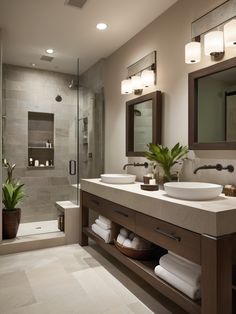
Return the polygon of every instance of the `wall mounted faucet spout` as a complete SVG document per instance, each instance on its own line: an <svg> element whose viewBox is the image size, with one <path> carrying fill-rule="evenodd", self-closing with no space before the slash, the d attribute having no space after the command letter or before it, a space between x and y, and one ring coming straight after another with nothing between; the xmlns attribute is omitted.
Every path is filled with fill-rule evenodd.
<svg viewBox="0 0 236 314"><path fill-rule="evenodd" d="M224 167L220 164L215 164L217 165L204 165L199 167L194 170L194 174L195 174L200 170L216 169L217 171L228 170L228 172L232 173L234 171L234 167L231 165L227 165L229 166Z"/></svg>
<svg viewBox="0 0 236 314"><path fill-rule="evenodd" d="M146 168L148 168L148 164L149 165L147 162L141 163L137 163L133 162L135 163L130 163L126 164L123 166L123 170L127 170L125 169L129 166L131 166L135 167L140 166L138 167L142 166Z"/></svg>

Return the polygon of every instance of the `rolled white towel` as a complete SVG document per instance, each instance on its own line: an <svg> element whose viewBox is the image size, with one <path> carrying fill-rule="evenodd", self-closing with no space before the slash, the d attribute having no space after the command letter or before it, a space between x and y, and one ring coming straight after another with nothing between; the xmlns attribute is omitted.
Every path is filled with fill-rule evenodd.
<svg viewBox="0 0 236 314"><path fill-rule="evenodd" d="M111 243L113 241L113 237L112 230L105 230L103 229L95 223L95 224L92 225L92 230L98 235L106 242L104 243Z"/></svg>
<svg viewBox="0 0 236 314"><path fill-rule="evenodd" d="M198 286L200 285L201 275L201 267L198 265L186 260L186 259L179 258L175 255L169 254L165 254L167 255L162 256L159 261L160 266L171 273L193 286Z"/></svg>
<svg viewBox="0 0 236 314"><path fill-rule="evenodd" d="M201 298L200 287L198 286L194 286L190 285L186 282L173 274L169 272L163 268L159 265L157 266L156 266L154 271L156 275L174 287L186 295L190 298L194 300L197 300Z"/></svg>
<svg viewBox="0 0 236 314"><path fill-rule="evenodd" d="M111 228L112 224L111 220L110 220L107 218L101 215L100 214L98 219L107 225L109 225Z"/></svg>
<svg viewBox="0 0 236 314"><path fill-rule="evenodd" d="M130 237L129 236L129 231L127 229L123 228L120 229L120 234L121 234L126 238Z"/></svg>
<svg viewBox="0 0 236 314"><path fill-rule="evenodd" d="M129 239L132 241L134 239L135 235L134 233L130 233L129 235Z"/></svg>
<svg viewBox="0 0 236 314"><path fill-rule="evenodd" d="M132 241L131 243L131 247L134 249L138 250L142 249L141 241L140 237L136 236L135 236Z"/></svg>
<svg viewBox="0 0 236 314"><path fill-rule="evenodd" d="M121 234L119 234L117 238L117 242L122 245L125 243L123 242L127 239Z"/></svg>
<svg viewBox="0 0 236 314"><path fill-rule="evenodd" d="M96 219L95 221L97 225L99 225L102 229L107 230L111 229L112 227L112 225L111 224L107 224L100 220L101 219Z"/></svg>
<svg viewBox="0 0 236 314"><path fill-rule="evenodd" d="M123 242L123 246L128 248L132 248L132 244L130 239L125 239L124 244Z"/></svg>

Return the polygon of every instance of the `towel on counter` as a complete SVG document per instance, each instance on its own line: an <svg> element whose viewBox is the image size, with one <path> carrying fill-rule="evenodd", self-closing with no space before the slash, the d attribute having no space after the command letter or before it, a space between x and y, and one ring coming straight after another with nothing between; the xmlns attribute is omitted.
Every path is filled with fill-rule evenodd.
<svg viewBox="0 0 236 314"><path fill-rule="evenodd" d="M110 224L108 224L99 219L96 219L95 221L97 225L101 227L102 229L107 230L111 229L112 225Z"/></svg>
<svg viewBox="0 0 236 314"><path fill-rule="evenodd" d="M174 287L186 295L190 298L194 300L196 300L200 299L201 295L199 286L193 286L189 284L183 280L166 270L159 265L157 266L156 266L154 271L156 275Z"/></svg>
<svg viewBox="0 0 236 314"><path fill-rule="evenodd" d="M112 227L112 223L111 220L110 220L107 218L101 215L100 214L98 219L105 224L111 228Z"/></svg>
<svg viewBox="0 0 236 314"><path fill-rule="evenodd" d="M193 286L198 286L200 285L201 273L201 268L200 266L174 254L170 253L171 254L168 253L160 258L159 263L161 267Z"/></svg>
<svg viewBox="0 0 236 314"><path fill-rule="evenodd" d="M95 233L101 237L105 242L106 243L111 243L113 240L113 235L112 230L105 230L95 223L95 224L92 225L92 229L94 232Z"/></svg>

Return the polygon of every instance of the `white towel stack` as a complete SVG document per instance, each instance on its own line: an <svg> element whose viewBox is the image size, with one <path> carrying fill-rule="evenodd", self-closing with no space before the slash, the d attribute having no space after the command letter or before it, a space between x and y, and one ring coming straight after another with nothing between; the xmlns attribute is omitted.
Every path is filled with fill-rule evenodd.
<svg viewBox="0 0 236 314"><path fill-rule="evenodd" d="M113 240L114 233L112 227L112 223L110 220L103 216L99 215L99 218L95 220L95 222L92 226L92 230L98 235L106 242L104 243L111 243Z"/></svg>
<svg viewBox="0 0 236 314"><path fill-rule="evenodd" d="M194 300L200 299L201 295L200 290L201 268L200 266L194 263L171 252L167 252L169 253L160 258L159 265L155 267L155 274L162 279L189 297Z"/></svg>
<svg viewBox="0 0 236 314"><path fill-rule="evenodd" d="M124 228L122 228L121 227L120 232L117 238L117 242L122 245L126 247L131 248L138 250L143 250L151 248L152 244L146 240L138 236Z"/></svg>

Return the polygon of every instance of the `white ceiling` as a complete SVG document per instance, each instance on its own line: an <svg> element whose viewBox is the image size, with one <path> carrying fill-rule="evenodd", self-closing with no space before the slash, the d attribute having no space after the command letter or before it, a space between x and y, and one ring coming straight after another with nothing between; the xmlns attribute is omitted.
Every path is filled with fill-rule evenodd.
<svg viewBox="0 0 236 314"><path fill-rule="evenodd" d="M77 59L79 56L80 62L80 74L102 58L106 58L156 18L178 0L88 0L82 9L77 8L65 5L65 0L0 0L0 26L3 30L3 39L4 63L15 64L29 67L31 63L35 63L38 68L51 70L68 73L77 73ZM55 49L54 60L50 63L39 60L41 55L45 53L45 49L50 47ZM109 27L106 31L101 32L96 29L96 24L101 21L107 23Z"/></svg>

